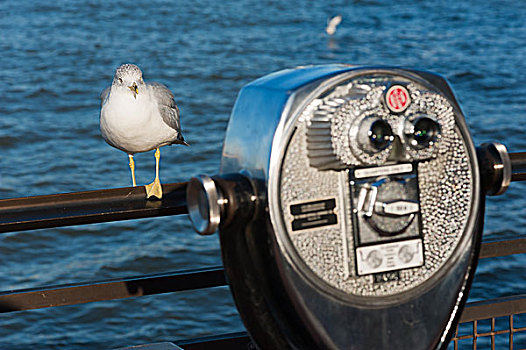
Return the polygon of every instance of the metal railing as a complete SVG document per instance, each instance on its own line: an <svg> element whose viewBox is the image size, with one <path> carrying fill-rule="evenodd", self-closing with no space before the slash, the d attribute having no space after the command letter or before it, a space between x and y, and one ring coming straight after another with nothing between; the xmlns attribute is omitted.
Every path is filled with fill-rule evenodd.
<svg viewBox="0 0 526 350"><path fill-rule="evenodd" d="M146 200L146 194L143 186L49 195L0 200L0 233L17 231L87 224L152 217L183 214L187 213L185 193L187 183L181 183L163 184L163 200Z"/></svg>
<svg viewBox="0 0 526 350"><path fill-rule="evenodd" d="M134 187L0 200L0 233L133 219L172 215L187 214L185 193L186 183L163 184L163 200L150 201L145 199L144 187ZM226 285L223 267L219 266L205 269L184 271L91 282L0 292L0 312L9 312L150 295L221 286ZM526 294L517 296L467 304L463 312L455 335L450 345L452 349L502 348L517 349L526 347ZM246 350L250 340L244 332L175 342L187 349L241 348ZM526 253L526 237L509 240L482 243L480 259ZM507 326L502 328L503 318Z"/></svg>
<svg viewBox="0 0 526 350"><path fill-rule="evenodd" d="M475 349L479 348L486 349L522 349L526 348L526 317L526 295L515 296L471 303L465 308L453 339L452 342L453 349Z"/></svg>
<svg viewBox="0 0 526 350"><path fill-rule="evenodd" d="M505 297L468 303L464 309L459 321L456 331L449 348L454 350L461 349L526 349L526 295L517 295L510 297ZM507 240L482 243L479 259L501 257L516 254L526 253L526 237Z"/></svg>

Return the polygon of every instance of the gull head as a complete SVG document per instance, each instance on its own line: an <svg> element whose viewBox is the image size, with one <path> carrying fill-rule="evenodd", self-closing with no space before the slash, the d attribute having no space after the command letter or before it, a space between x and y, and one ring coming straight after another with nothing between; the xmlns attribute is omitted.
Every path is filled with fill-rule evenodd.
<svg viewBox="0 0 526 350"><path fill-rule="evenodd" d="M129 91L136 98L140 91L139 87L144 84L142 76L142 72L139 67L133 64L123 64L117 68L112 83L112 87L122 88Z"/></svg>

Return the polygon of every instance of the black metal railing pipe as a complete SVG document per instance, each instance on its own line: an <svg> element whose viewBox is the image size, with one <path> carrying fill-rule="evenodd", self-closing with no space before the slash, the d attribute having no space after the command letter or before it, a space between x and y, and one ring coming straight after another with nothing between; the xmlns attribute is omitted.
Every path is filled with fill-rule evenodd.
<svg viewBox="0 0 526 350"><path fill-rule="evenodd" d="M161 216L187 214L186 197L186 182L182 183L163 184L163 200L152 199L146 199L146 193L143 186L70 193L19 198L7 199L0 200L0 233L75 225L96 223Z"/></svg>
<svg viewBox="0 0 526 350"><path fill-rule="evenodd" d="M511 181L526 181L526 152L516 152L509 154L511 163L512 172L511 177Z"/></svg>
<svg viewBox="0 0 526 350"><path fill-rule="evenodd" d="M148 295L222 286L226 285L224 270L221 266L196 270L182 271L101 281L86 282L66 285L48 286L30 289L4 291L0 293L0 313L76 304L141 296ZM526 238L517 238L517 239L488 242L482 244L480 258L491 258L526 253Z"/></svg>
<svg viewBox="0 0 526 350"><path fill-rule="evenodd" d="M174 272L142 276L83 283L43 287L29 289L0 292L0 313L69 305L73 305L99 301L120 299L134 297L216 287L226 285L223 267L212 267L196 270L178 271Z"/></svg>

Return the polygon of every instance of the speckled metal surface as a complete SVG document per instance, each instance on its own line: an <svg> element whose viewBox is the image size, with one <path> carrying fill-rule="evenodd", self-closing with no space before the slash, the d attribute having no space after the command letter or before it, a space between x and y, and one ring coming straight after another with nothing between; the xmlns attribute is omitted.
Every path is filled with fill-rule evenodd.
<svg viewBox="0 0 526 350"><path fill-rule="evenodd" d="M321 169L343 169L350 166L379 165L384 164L392 152L393 145L379 152L370 153L363 150L355 140L359 135L359 126L363 119L376 116L389 124L402 145L404 160L409 161L426 159L430 157L436 157L439 152L446 152L449 148L449 144L454 133L454 117L451 106L445 98L433 92L429 91L419 84L399 78L395 81L386 78L366 77L340 86L321 100L316 101L317 109L308 117L307 144L311 166ZM440 122L441 132L434 145L425 149L416 150L410 146L405 136L405 124L424 114ZM383 93L389 86L395 84L404 84L410 92L412 102L402 114L392 114L383 102Z"/></svg>
<svg viewBox="0 0 526 350"><path fill-rule="evenodd" d="M450 258L464 231L470 209L473 186L472 172L468 158L467 147L455 125L453 109L444 97L413 82L402 81L411 93L412 104L401 114L392 114L382 103L383 93L389 83L388 79L377 78L371 88L359 81L347 82L334 89L322 99L315 99L305 110L297 121L286 152L281 171L281 210L288 235L298 255L315 275L330 286L350 295L375 297L398 294L415 287L427 280ZM355 264L356 235L352 212L349 173L357 166L383 165L391 153L391 146L375 154L370 154L360 149L353 140L353 129L363 118L373 114L387 121L403 146L402 161L416 163L421 223L420 236L423 242L424 264L420 267L399 270L397 279L375 283L373 274L358 276ZM298 230L292 230L293 216L290 209L291 205L332 198L336 199L336 206L333 210L337 217L336 224ZM432 117L441 124L441 137L427 149L417 151L404 140L404 123L422 113Z"/></svg>

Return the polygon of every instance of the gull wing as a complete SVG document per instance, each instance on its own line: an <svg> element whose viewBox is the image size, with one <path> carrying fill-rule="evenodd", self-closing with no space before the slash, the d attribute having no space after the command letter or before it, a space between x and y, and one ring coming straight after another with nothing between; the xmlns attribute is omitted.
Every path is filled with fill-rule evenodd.
<svg viewBox="0 0 526 350"><path fill-rule="evenodd" d="M164 122L170 127L178 132L178 139L174 143L188 144L184 140L181 132L180 119L180 112L175 102L173 93L164 85L159 83L152 83L149 84L152 91L153 95L157 101L159 107L159 111L161 115Z"/></svg>
<svg viewBox="0 0 526 350"><path fill-rule="evenodd" d="M108 96L111 89L111 86L109 86L103 90L100 96L102 104L104 104L104 103L106 100Z"/></svg>
<svg viewBox="0 0 526 350"><path fill-rule="evenodd" d="M329 20L327 25L326 30L327 34L332 35L336 32L336 30L337 26L341 23L342 19L342 17L341 15L337 15Z"/></svg>

